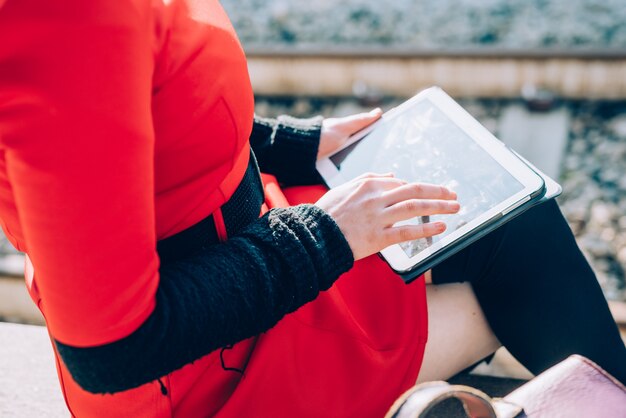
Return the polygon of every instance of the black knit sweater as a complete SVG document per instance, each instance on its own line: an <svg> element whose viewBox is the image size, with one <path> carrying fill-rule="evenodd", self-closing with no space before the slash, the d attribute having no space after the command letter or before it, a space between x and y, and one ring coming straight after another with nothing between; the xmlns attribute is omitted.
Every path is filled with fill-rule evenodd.
<svg viewBox="0 0 626 418"><path fill-rule="evenodd" d="M322 181L316 169L316 159L319 145L322 117L307 119L299 119L284 115L274 119L255 117L254 126L250 139L251 145L259 162L260 167L263 172L275 175L280 182L286 185L301 185L316 184Z"/></svg>
<svg viewBox="0 0 626 418"><path fill-rule="evenodd" d="M56 341L58 351L77 383L86 390L95 393L111 393L130 389L159 378L217 349L233 344L270 329L285 315L316 298L319 292L328 289L338 277L353 265L353 257L349 245L331 217L314 205L301 205L295 207L271 210L224 243L212 246L184 260L162 263L155 309L146 321L132 334L111 344L88 348L76 348ZM262 171L273 173L284 183L312 183L318 180L315 164L320 134L320 119L304 120L282 117L277 120L257 118L251 137L251 143Z"/></svg>

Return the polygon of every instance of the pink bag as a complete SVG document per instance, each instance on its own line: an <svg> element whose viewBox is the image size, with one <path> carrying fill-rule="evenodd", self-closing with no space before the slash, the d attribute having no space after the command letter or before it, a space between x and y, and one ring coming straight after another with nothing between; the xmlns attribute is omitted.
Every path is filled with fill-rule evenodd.
<svg viewBox="0 0 626 418"><path fill-rule="evenodd" d="M398 399L384 418L426 418L435 405L448 398L456 398L461 401L467 415L472 418L511 418L515 417L542 418L576 417L595 418L626 418L626 387L590 360L578 355L573 355L528 382L502 399L493 399L477 389L461 385L451 385L442 381L422 383L412 388Z"/></svg>

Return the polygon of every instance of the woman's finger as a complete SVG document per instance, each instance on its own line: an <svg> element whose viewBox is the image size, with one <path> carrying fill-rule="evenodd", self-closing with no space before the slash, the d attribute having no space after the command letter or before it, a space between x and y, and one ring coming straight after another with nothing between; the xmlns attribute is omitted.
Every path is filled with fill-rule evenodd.
<svg viewBox="0 0 626 418"><path fill-rule="evenodd" d="M362 129L371 124L377 120L382 116L382 111L379 107L369 112L357 114L342 118L337 121L336 127L341 129L345 134L349 135L358 131Z"/></svg>
<svg viewBox="0 0 626 418"><path fill-rule="evenodd" d="M407 184L386 193L384 197L387 206L391 206L399 202L414 199L429 199L452 200L456 200L457 196L455 192L443 186L423 183L407 183Z"/></svg>
<svg viewBox="0 0 626 418"><path fill-rule="evenodd" d="M385 219L390 226L398 222L420 216L429 216L439 214L452 214L457 213L460 209L459 203L455 201L445 200L417 199L411 199L394 204L386 208L383 212Z"/></svg>
<svg viewBox="0 0 626 418"><path fill-rule="evenodd" d="M433 236L443 233L446 229L445 223L441 222L434 222L417 225L405 225L390 227L385 230L385 237L388 246L395 244Z"/></svg>
<svg viewBox="0 0 626 418"><path fill-rule="evenodd" d="M392 176L382 176L380 177L371 177L361 178L355 181L357 184L357 188L358 192L368 195L374 200L376 201L376 205L382 210L385 206L380 197L386 192L402 186L406 184L405 180L398 179Z"/></svg>
<svg viewBox="0 0 626 418"><path fill-rule="evenodd" d="M381 173L367 172L359 176L354 178L353 181L357 181L365 179L379 178L383 177L385 178L394 177L394 174L390 172L386 173Z"/></svg>
<svg viewBox="0 0 626 418"><path fill-rule="evenodd" d="M342 118L328 118L323 121L322 129L317 158L319 159L332 153L344 145L351 135L361 130L374 122L381 117L382 113L381 109L375 109L370 112L358 114Z"/></svg>
<svg viewBox="0 0 626 418"><path fill-rule="evenodd" d="M348 123L359 124L363 124L370 123L375 120L381 117L383 112L380 108L375 108L368 112L359 113L341 118L343 122Z"/></svg>

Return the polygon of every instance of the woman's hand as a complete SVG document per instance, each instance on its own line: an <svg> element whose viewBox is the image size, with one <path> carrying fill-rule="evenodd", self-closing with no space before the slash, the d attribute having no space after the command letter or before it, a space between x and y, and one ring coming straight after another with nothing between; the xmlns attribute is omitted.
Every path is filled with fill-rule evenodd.
<svg viewBox="0 0 626 418"><path fill-rule="evenodd" d="M447 228L444 222L435 222L418 225L393 226L395 223L415 217L439 214L452 214L458 212L460 205L456 200L456 193L442 186L426 184L410 183L394 178L392 174L366 174L326 193L316 204L333 217L346 238L353 252L355 260L369 256L393 244L432 236L442 233Z"/></svg>
<svg viewBox="0 0 626 418"><path fill-rule="evenodd" d="M323 120L322 129L317 159L319 159L330 154L342 146L350 136L374 122L380 118L382 114L382 110L378 108L367 113L363 113L340 118L330 118Z"/></svg>

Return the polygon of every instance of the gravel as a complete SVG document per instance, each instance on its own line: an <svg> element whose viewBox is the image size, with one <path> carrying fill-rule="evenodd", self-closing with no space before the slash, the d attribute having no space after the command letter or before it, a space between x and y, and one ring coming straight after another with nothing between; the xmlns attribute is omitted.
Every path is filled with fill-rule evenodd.
<svg viewBox="0 0 626 418"><path fill-rule="evenodd" d="M567 147L559 181L564 190L558 200L583 252L591 264L608 299L626 301L626 102L567 101L563 103L571 114ZM371 106L361 104L356 99L278 98L267 98L259 97L256 104L257 113L270 117L285 113L303 117L319 114L327 116L342 116L370 110ZM512 100L487 100L466 99L458 101L491 131L497 135L499 117L505 107L520 102ZM383 108L389 108L400 103L402 99L385 99L381 104Z"/></svg>
<svg viewBox="0 0 626 418"><path fill-rule="evenodd" d="M626 300L625 278L626 262L626 102L611 103L593 102L570 103L574 117L570 128L568 152L564 160L561 182L564 187L564 192L561 198L562 208L585 254L591 261L606 294L611 299Z"/></svg>
<svg viewBox="0 0 626 418"><path fill-rule="evenodd" d="M390 2L375 0L321 0L315 1L293 0L221 0L245 47L276 45L319 46L393 45L424 49L448 49L489 46L514 49L562 47L623 49L626 45L626 8L623 0L607 0L600 2L593 0L445 0L434 1L416 0L397 0Z"/></svg>
<svg viewBox="0 0 626 418"><path fill-rule="evenodd" d="M561 105L568 107L571 116L568 144L559 181L565 190L558 200L582 250L594 269L607 298L626 302L626 102L567 101ZM308 117L318 113L327 116L342 116L370 110L371 104L363 104L355 99L285 98L267 98L259 97L256 103L257 114L271 117L281 114L291 114L295 116ZM486 100L467 99L459 101L467 110L497 136L499 116L504 108L518 102L509 100ZM0 235L0 269L14 274L24 265L5 238ZM401 99L386 98L380 103L384 109L402 103Z"/></svg>

